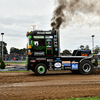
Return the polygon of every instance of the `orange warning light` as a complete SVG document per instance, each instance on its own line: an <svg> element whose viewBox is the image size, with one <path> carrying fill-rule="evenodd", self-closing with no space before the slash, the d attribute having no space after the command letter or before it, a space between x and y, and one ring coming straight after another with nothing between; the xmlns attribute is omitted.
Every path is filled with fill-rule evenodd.
<svg viewBox="0 0 100 100"><path fill-rule="evenodd" d="M29 32L28 30L26 36L30 33Z"/></svg>

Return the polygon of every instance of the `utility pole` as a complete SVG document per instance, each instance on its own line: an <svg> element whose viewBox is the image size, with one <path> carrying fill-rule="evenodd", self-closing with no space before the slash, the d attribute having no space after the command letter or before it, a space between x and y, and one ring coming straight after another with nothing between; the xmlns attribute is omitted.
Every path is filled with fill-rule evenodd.
<svg viewBox="0 0 100 100"><path fill-rule="evenodd" d="M95 35L90 36L92 37L92 49L94 55L94 39Z"/></svg>
<svg viewBox="0 0 100 100"><path fill-rule="evenodd" d="M2 37L2 61L3 59L3 37L4 33L1 33Z"/></svg>

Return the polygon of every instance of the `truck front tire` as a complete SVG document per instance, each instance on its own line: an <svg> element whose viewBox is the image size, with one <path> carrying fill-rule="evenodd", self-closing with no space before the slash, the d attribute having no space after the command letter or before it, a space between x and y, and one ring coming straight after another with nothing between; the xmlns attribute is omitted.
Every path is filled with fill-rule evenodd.
<svg viewBox="0 0 100 100"><path fill-rule="evenodd" d="M79 66L79 70L80 74L87 75L92 73L93 71L93 67L94 69L92 62L88 60L85 60L81 62Z"/></svg>
<svg viewBox="0 0 100 100"><path fill-rule="evenodd" d="M36 65L35 70L35 74L38 75L44 75L46 73L47 69L46 65L42 63L40 63Z"/></svg>

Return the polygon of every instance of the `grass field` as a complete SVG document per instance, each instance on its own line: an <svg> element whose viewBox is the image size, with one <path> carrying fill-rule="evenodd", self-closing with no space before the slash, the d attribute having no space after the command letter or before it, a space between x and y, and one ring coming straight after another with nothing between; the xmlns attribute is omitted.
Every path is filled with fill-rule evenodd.
<svg viewBox="0 0 100 100"><path fill-rule="evenodd" d="M100 61L98 61L99 66L100 65Z"/></svg>
<svg viewBox="0 0 100 100"><path fill-rule="evenodd" d="M5 64L26 64L26 62L5 62Z"/></svg>
<svg viewBox="0 0 100 100"><path fill-rule="evenodd" d="M88 97L86 98L75 98L65 99L67 98L63 99L59 99L62 100L100 100L100 97ZM58 99L49 99L52 100L60 100ZM45 98L44 100L46 100Z"/></svg>
<svg viewBox="0 0 100 100"><path fill-rule="evenodd" d="M0 71L1 74L1 72L4 73L10 73L8 72L12 73L17 72L18 73L25 72L29 72L27 70L25 71ZM31 71L30 70L30 72L31 72Z"/></svg>

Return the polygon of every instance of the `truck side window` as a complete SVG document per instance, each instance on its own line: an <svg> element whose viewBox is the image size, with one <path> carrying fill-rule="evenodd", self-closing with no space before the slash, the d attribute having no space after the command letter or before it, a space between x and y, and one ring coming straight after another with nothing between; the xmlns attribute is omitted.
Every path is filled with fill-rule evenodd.
<svg viewBox="0 0 100 100"><path fill-rule="evenodd" d="M42 39L38 39L40 40L34 40L34 41L33 45L36 46L45 46L45 41Z"/></svg>

